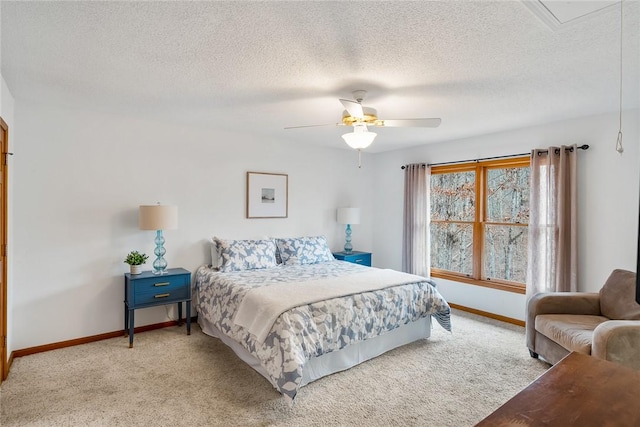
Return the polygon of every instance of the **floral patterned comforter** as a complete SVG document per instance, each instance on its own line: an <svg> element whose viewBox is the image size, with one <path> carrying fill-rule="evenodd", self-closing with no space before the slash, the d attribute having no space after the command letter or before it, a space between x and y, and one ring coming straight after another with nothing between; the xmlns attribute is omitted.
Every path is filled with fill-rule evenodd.
<svg viewBox="0 0 640 427"><path fill-rule="evenodd" d="M344 348L350 344L378 336L405 324L432 315L446 330L450 331L450 308L430 280L331 299L290 309L279 316L263 343L258 343L253 335L233 322L234 315L246 292L252 288L282 282L297 282L325 278L343 277L348 281L348 276L372 268L342 261L331 261L316 264L283 266L268 269L225 272L220 272L205 266L198 268L195 277L195 298L198 315L211 322L223 333L238 342L259 360L278 390L286 397L293 400L299 390L304 366L307 360Z"/></svg>

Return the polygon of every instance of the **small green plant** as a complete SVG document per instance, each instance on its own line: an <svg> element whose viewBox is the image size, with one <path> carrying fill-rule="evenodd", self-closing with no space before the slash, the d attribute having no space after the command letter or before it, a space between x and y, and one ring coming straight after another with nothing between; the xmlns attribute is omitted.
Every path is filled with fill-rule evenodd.
<svg viewBox="0 0 640 427"><path fill-rule="evenodd" d="M144 264L147 260L148 259L148 255L139 253L138 251L131 251L127 256L125 260L124 259L124 263L131 265L140 265Z"/></svg>

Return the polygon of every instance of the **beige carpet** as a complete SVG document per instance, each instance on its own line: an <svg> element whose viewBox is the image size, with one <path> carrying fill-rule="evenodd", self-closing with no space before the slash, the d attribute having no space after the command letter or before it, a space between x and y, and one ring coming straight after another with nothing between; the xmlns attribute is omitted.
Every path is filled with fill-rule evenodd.
<svg viewBox="0 0 640 427"><path fill-rule="evenodd" d="M524 329L455 310L452 321L454 331L451 335L435 324L431 338L407 345L346 371L321 379L302 388L291 409L266 380L238 359L233 352L216 339L204 335L196 325L188 337L183 326L135 334L135 349L129 349L127 339L122 337L15 359L9 377L0 387L1 426L219 426L378 426L397 425L420 426L473 426L545 371L549 365L530 357L524 343Z"/></svg>

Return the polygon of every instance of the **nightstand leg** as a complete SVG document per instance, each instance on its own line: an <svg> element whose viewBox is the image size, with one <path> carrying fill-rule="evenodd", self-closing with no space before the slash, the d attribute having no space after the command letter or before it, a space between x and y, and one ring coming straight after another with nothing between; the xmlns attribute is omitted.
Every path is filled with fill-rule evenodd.
<svg viewBox="0 0 640 427"><path fill-rule="evenodd" d="M189 300L185 302L186 306L186 316L187 330L187 334L190 335L191 329L191 300Z"/></svg>
<svg viewBox="0 0 640 427"><path fill-rule="evenodd" d="M129 310L129 348L133 348L134 328L134 310Z"/></svg>
<svg viewBox="0 0 640 427"><path fill-rule="evenodd" d="M178 308L178 326L181 326L182 324L182 302L178 302L177 304Z"/></svg>
<svg viewBox="0 0 640 427"><path fill-rule="evenodd" d="M125 337L128 335L129 321L129 315L128 308L125 301L124 310L124 335Z"/></svg>

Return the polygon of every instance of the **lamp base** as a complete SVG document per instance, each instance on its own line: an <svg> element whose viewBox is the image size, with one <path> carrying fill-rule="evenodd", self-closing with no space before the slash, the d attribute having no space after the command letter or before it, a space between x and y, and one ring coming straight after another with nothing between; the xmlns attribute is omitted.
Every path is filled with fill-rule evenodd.
<svg viewBox="0 0 640 427"><path fill-rule="evenodd" d="M153 268L152 273L158 275L167 274L166 267L167 267L167 263L163 256L166 252L164 245L165 240L162 233L162 230L157 230L155 241L156 247L154 251L156 258L153 263Z"/></svg>
<svg viewBox="0 0 640 427"><path fill-rule="evenodd" d="M345 235L345 239L344 252L347 254L351 254L353 250L353 248L351 242L351 236L352 232L350 224L346 225Z"/></svg>

